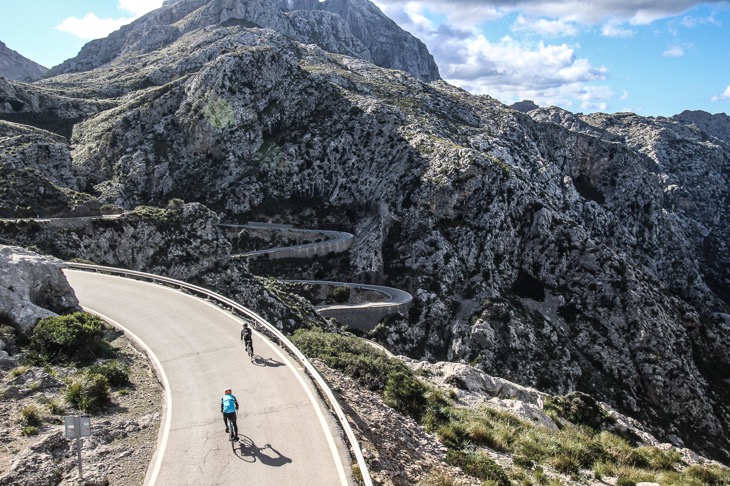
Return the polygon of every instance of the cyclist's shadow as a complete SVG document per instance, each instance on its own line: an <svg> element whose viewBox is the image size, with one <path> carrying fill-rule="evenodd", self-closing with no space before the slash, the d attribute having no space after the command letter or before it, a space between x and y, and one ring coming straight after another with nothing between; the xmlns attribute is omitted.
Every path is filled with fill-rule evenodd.
<svg viewBox="0 0 730 486"><path fill-rule="evenodd" d="M269 444L262 447L258 447L251 438L244 435L239 435L238 447L234 448L235 454L242 460L253 463L259 461L264 465L275 467L279 467L292 462L291 459L283 455Z"/></svg>
<svg viewBox="0 0 730 486"><path fill-rule="evenodd" d="M261 356L254 354L252 363L257 366L264 367L277 367L284 366L284 364L271 358L265 358Z"/></svg>

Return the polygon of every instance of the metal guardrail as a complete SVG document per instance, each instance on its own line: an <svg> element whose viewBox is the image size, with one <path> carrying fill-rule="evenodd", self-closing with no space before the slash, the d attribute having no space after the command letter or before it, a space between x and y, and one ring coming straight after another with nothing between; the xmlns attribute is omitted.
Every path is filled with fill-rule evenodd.
<svg viewBox="0 0 730 486"><path fill-rule="evenodd" d="M181 281L162 276L136 271L110 267L70 262L66 262L67 267L71 268L115 275L163 284L185 290L191 293L216 302L216 304L228 310L235 315L242 316L252 321L256 328L277 342L279 346L283 347L302 364L304 368L326 398L330 407L337 417L354 453L365 486L373 486L369 471L358 442L343 410L329 387L319 373L304 355L281 331L253 311L228 298L204 288Z"/></svg>

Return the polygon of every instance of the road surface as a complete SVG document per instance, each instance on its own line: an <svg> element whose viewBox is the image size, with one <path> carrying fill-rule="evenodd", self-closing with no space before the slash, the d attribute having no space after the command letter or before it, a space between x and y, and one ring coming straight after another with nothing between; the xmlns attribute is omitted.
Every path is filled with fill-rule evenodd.
<svg viewBox="0 0 730 486"><path fill-rule="evenodd" d="M302 378L298 364L255 332L253 341L257 364L250 363L240 338L241 321L215 306L198 298L158 285L109 275L66 269L65 273L82 306L99 314L130 331L150 349L164 372L168 405L166 415L163 419L157 457L151 462L147 477L149 483L157 485L224 485L239 484L272 485L348 485L349 455L328 412L323 410L308 380ZM231 448L220 411L220 399L226 386L231 387L240 404L238 419L240 442Z"/></svg>

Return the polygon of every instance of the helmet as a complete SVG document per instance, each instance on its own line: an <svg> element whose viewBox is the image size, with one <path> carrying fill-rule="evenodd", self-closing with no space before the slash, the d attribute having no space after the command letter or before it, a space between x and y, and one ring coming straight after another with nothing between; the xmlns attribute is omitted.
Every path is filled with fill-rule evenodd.
<svg viewBox="0 0 730 486"><path fill-rule="evenodd" d="M224 393L225 394L230 394L232 390L230 389L232 388L229 387L225 388Z"/></svg>

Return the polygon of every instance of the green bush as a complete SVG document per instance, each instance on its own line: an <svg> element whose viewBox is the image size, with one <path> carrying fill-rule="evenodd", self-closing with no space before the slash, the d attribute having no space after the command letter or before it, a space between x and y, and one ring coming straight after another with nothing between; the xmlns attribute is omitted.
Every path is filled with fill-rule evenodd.
<svg viewBox="0 0 730 486"><path fill-rule="evenodd" d="M710 486L718 486L730 484L730 468L715 465L707 466L694 465L687 467L683 472L683 476L700 481L702 484Z"/></svg>
<svg viewBox="0 0 730 486"><path fill-rule="evenodd" d="M348 302L350 293L350 288L347 286L340 286L334 288L332 292L332 297L335 303L339 304L343 304Z"/></svg>
<svg viewBox="0 0 730 486"><path fill-rule="evenodd" d="M22 429L21 434L23 436L33 436L38 434L39 430L37 426L27 426Z"/></svg>
<svg viewBox="0 0 730 486"><path fill-rule="evenodd" d="M61 404L54 400L53 400L47 403L47 405L48 411L53 415L60 415L64 414L65 410L62 404Z"/></svg>
<svg viewBox="0 0 730 486"><path fill-rule="evenodd" d="M446 446L452 449L463 449L469 442L469 436L467 431L462 424L455 422L444 424L437 429L436 434L439 440Z"/></svg>
<svg viewBox="0 0 730 486"><path fill-rule="evenodd" d="M53 364L71 364L82 365L103 357L111 357L113 352L107 342L102 338L107 327L103 321L97 317L86 313L78 312L70 315L46 318L41 320L35 327L32 332L30 344L30 350L45 362Z"/></svg>
<svg viewBox="0 0 730 486"><path fill-rule="evenodd" d="M491 481L498 486L510 486L509 478L502 468L494 461L482 453L476 452L467 452L448 450L445 462L458 467L465 473L475 477L483 481Z"/></svg>
<svg viewBox="0 0 730 486"><path fill-rule="evenodd" d="M456 486L461 483L456 480L452 475L444 471L432 471L421 478L417 484L417 486Z"/></svg>
<svg viewBox="0 0 730 486"><path fill-rule="evenodd" d="M28 426L39 426L41 423L41 410L35 405L27 405L21 409L21 421L23 425Z"/></svg>
<svg viewBox="0 0 730 486"><path fill-rule="evenodd" d="M416 379L410 371L397 370L390 373L387 378L383 393L383 400L389 406L404 414L408 415L420 422L423 415L426 403L426 386Z"/></svg>
<svg viewBox="0 0 730 486"><path fill-rule="evenodd" d="M580 392L573 392L563 396L548 397L545 401L544 406L546 412L552 417L559 416L576 425L586 425L595 429L600 429L605 425L613 421L606 413L595 399L590 395Z"/></svg>
<svg viewBox="0 0 730 486"><path fill-rule="evenodd" d="M385 387L389 374L394 371L410 372L409 368L403 363L395 359L390 359L382 352L356 338L314 330L297 330L290 340L308 357L320 359L328 366L341 371L372 391L382 391Z"/></svg>
<svg viewBox="0 0 730 486"><path fill-rule="evenodd" d="M103 376L99 374L89 373L85 373L72 378L68 381L65 396L68 403L85 412L92 412L103 408L109 402L110 390L108 380Z"/></svg>
<svg viewBox="0 0 730 486"><path fill-rule="evenodd" d="M129 367L118 360L110 360L102 363L93 365L87 368L86 372L89 373L102 375L108 380L109 385L117 387L127 385L129 382Z"/></svg>

